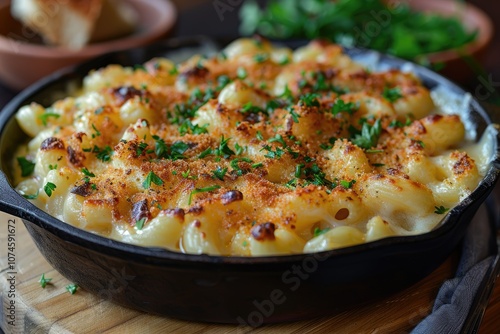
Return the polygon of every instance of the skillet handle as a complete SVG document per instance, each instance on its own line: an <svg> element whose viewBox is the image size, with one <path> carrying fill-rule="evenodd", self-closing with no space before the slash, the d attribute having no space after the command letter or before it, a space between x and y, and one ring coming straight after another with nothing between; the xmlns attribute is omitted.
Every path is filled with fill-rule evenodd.
<svg viewBox="0 0 500 334"><path fill-rule="evenodd" d="M6 176L3 171L0 171L0 211L4 212L11 215L21 218L31 219L36 215L28 208L33 204L30 203L19 194L15 191L9 183Z"/></svg>

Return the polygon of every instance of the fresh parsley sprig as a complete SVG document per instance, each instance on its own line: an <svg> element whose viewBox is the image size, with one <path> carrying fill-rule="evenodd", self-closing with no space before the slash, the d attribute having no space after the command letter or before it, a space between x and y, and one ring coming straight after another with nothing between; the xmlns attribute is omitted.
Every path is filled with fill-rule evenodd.
<svg viewBox="0 0 500 334"><path fill-rule="evenodd" d="M21 176L24 177L30 176L33 172L35 168L35 163L27 159L25 158L27 157L17 157L17 161L19 166L21 169Z"/></svg>
<svg viewBox="0 0 500 334"><path fill-rule="evenodd" d="M221 188L219 185L215 185L211 186L202 188L196 188L190 192L190 194L188 200L188 205L191 205L193 195L200 193L206 192L210 192L218 189Z"/></svg>

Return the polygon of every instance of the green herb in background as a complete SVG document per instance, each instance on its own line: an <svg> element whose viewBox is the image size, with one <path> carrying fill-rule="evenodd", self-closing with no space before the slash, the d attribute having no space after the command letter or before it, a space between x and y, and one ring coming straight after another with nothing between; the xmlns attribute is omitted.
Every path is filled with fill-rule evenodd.
<svg viewBox="0 0 500 334"><path fill-rule="evenodd" d="M261 9L255 1L249 0L243 4L240 13L241 19L240 32L245 35L256 33L275 39L300 38L312 39L321 37L346 46L361 46L377 50L404 58L415 60L425 54L439 51L458 48L474 40L478 36L476 32L467 32L457 17L445 17L437 14L423 13L412 11L405 3L393 8L387 8L381 0L313 0L309 1L291 0L271 0L265 9Z"/></svg>

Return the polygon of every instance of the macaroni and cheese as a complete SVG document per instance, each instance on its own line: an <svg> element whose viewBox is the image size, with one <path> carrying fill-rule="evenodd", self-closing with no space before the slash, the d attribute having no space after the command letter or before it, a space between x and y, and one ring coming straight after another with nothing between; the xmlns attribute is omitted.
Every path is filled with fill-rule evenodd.
<svg viewBox="0 0 500 334"><path fill-rule="evenodd" d="M441 113L434 103L430 93L414 74L396 70L371 72L347 56L339 46L316 40L296 50L275 46L263 39L238 39L213 57L195 56L179 65L160 57L133 68L113 65L89 73L79 94L58 101L46 108L36 103L22 107L16 115L20 126L33 139L19 149L14 161L17 190L43 210L69 224L120 241L145 246L156 246L183 253L253 256L315 252L354 245L392 236L421 234L432 230L449 210L477 187L486 159L473 159L464 146L464 125L458 115Z"/></svg>

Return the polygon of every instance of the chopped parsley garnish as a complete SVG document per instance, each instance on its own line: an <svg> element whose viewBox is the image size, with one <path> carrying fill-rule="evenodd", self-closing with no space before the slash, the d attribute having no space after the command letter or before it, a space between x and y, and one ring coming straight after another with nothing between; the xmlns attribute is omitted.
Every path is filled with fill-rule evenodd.
<svg viewBox="0 0 500 334"><path fill-rule="evenodd" d="M424 142L420 140L412 139L412 141L419 145L421 148L425 148L425 146Z"/></svg>
<svg viewBox="0 0 500 334"><path fill-rule="evenodd" d="M267 113L272 113L275 109L280 107L282 105L276 100L271 100L267 102L266 107L265 109Z"/></svg>
<svg viewBox="0 0 500 334"><path fill-rule="evenodd" d="M225 174L226 174L228 169L227 167L223 168L222 168L219 166L217 166L216 170L213 170L212 172L214 176L215 177L220 180L223 181L224 179Z"/></svg>
<svg viewBox="0 0 500 334"><path fill-rule="evenodd" d="M281 134L276 134L276 135L268 140L269 143L276 142L280 143L284 148L288 146L287 145L283 138Z"/></svg>
<svg viewBox="0 0 500 334"><path fill-rule="evenodd" d="M145 151L148 146L148 144L144 142L140 142L142 143L139 143L137 148L136 151L137 156L139 156Z"/></svg>
<svg viewBox="0 0 500 334"><path fill-rule="evenodd" d="M209 155L216 155L217 157L221 157L221 156L226 159L230 157L231 156L236 154L228 145L228 143L231 138L229 138L225 139L223 134L221 137L221 141L218 147L219 148L213 149L209 147L198 155L198 158L203 158Z"/></svg>
<svg viewBox="0 0 500 334"><path fill-rule="evenodd" d="M260 113L258 112L266 113L267 115L266 111L261 108L257 106L252 105L252 102L247 102L240 111L242 113Z"/></svg>
<svg viewBox="0 0 500 334"><path fill-rule="evenodd" d="M372 166L377 167L383 167L386 165L382 163L373 163Z"/></svg>
<svg viewBox="0 0 500 334"><path fill-rule="evenodd" d="M294 123L299 123L299 119L301 116L295 112L295 109L294 111L293 106L290 107L286 109L288 110L288 111L292 117Z"/></svg>
<svg viewBox="0 0 500 334"><path fill-rule="evenodd" d="M214 150L214 154L217 156L222 156L226 159L233 155L235 155L235 152L231 149L229 148L228 143L231 138L224 139L224 138L223 134L221 137L221 141L218 148Z"/></svg>
<svg viewBox="0 0 500 334"><path fill-rule="evenodd" d="M74 295L79 287L77 284L70 284L66 286L66 290L72 295Z"/></svg>
<svg viewBox="0 0 500 334"><path fill-rule="evenodd" d="M295 174L294 174L296 178L300 178L302 175L302 170L305 166L304 164L300 164L296 166L295 170Z"/></svg>
<svg viewBox="0 0 500 334"><path fill-rule="evenodd" d="M244 172L240 167L238 164L240 162L244 162L251 163L252 161L251 159L244 157L240 158L236 158L234 159L230 162L230 166L238 173L236 174L240 176L244 174Z"/></svg>
<svg viewBox="0 0 500 334"><path fill-rule="evenodd" d="M288 86L287 84L284 89L284 91L279 97L291 103L294 101L294 97L291 91Z"/></svg>
<svg viewBox="0 0 500 334"><path fill-rule="evenodd" d="M153 183L159 186L163 185L163 180L159 177L152 171L150 171L142 184L143 188L148 189L150 188L151 184L152 183Z"/></svg>
<svg viewBox="0 0 500 334"><path fill-rule="evenodd" d="M19 166L21 169L21 176L24 177L30 176L33 172L35 168L35 163L28 160L24 157L17 157L17 161Z"/></svg>
<svg viewBox="0 0 500 334"><path fill-rule="evenodd" d="M444 206L435 206L435 210L434 213L439 214L443 214L447 212L448 210L449 212L449 208L445 208Z"/></svg>
<svg viewBox="0 0 500 334"><path fill-rule="evenodd" d="M278 64L283 66L284 65L288 64L290 62L290 58L287 56L283 57L278 63Z"/></svg>
<svg viewBox="0 0 500 334"><path fill-rule="evenodd" d="M56 170L58 166L56 163L55 165L49 164L49 170Z"/></svg>
<svg viewBox="0 0 500 334"><path fill-rule="evenodd" d="M243 80L247 77L247 73L246 69L242 67L238 67L237 72L237 77L242 80Z"/></svg>
<svg viewBox="0 0 500 334"><path fill-rule="evenodd" d="M140 219L141 220L136 221L135 228L138 230L142 230L142 228L143 228L146 221L146 218L144 217Z"/></svg>
<svg viewBox="0 0 500 334"><path fill-rule="evenodd" d="M263 163L262 163L258 162L260 163L255 163L250 166L253 168L259 168L263 166Z"/></svg>
<svg viewBox="0 0 500 334"><path fill-rule="evenodd" d="M356 133L352 141L353 143L361 148L368 149L375 147L377 143L381 133L382 128L381 127L381 122L378 118L372 126L368 122L364 122L360 133Z"/></svg>
<svg viewBox="0 0 500 334"><path fill-rule="evenodd" d="M280 159L283 155L285 152L284 150L279 147L277 147L275 151L273 151L271 146L267 145L261 149L261 151L264 150L268 151L264 156L271 159Z"/></svg>
<svg viewBox="0 0 500 334"><path fill-rule="evenodd" d="M156 135L154 135L152 136L155 141L155 153L159 159L163 158L168 156L168 148L163 139Z"/></svg>
<svg viewBox="0 0 500 334"><path fill-rule="evenodd" d="M321 229L319 227L315 227L315 228L313 232L314 237L317 237L329 231L330 229L331 231L331 228L327 228Z"/></svg>
<svg viewBox="0 0 500 334"><path fill-rule="evenodd" d="M384 89L382 95L386 100L392 103L403 97L401 90L399 87L390 88L384 87Z"/></svg>
<svg viewBox="0 0 500 334"><path fill-rule="evenodd" d="M319 145L321 149L326 150L331 150L329 149L333 148L333 145L331 145L324 143L322 143Z"/></svg>
<svg viewBox="0 0 500 334"><path fill-rule="evenodd" d="M192 134L200 134L209 132L206 129L208 124L200 126L192 124L191 119L196 116L197 110L211 99L215 97L215 92L212 88L208 88L204 93L199 88L193 89L193 91L187 102L183 103L179 103L174 106L173 111L169 111L167 114L169 121L173 124L177 124L180 126L179 130L181 135L186 135L190 130Z"/></svg>
<svg viewBox="0 0 500 334"><path fill-rule="evenodd" d="M41 278L39 280L40 285L43 289L44 288L48 285L46 284L51 284L52 278L46 278L44 273L42 273Z"/></svg>
<svg viewBox="0 0 500 334"><path fill-rule="evenodd" d="M95 133L92 134L92 138L94 138L98 136L101 136L101 132L96 128L94 124L92 124L92 127L95 132Z"/></svg>
<svg viewBox="0 0 500 334"><path fill-rule="evenodd" d="M188 205L191 205L192 200L192 196L196 194L206 192L210 192L218 189L221 188L219 185L214 185L212 186L211 186L203 188L196 188L190 192L189 198L188 201Z"/></svg>
<svg viewBox="0 0 500 334"><path fill-rule="evenodd" d="M326 179L326 175L320 168L317 164L313 164L311 168L307 168L305 171L307 177L309 177L311 183L315 185L324 185L333 189L336 185L332 182Z"/></svg>
<svg viewBox="0 0 500 334"><path fill-rule="evenodd" d="M104 111L104 107L101 107L97 108L94 112L95 115L99 115L100 114Z"/></svg>
<svg viewBox="0 0 500 334"><path fill-rule="evenodd" d="M181 136L183 136L188 133L190 132L193 134L197 135L201 134L208 133L208 132L207 128L209 124L205 124L201 126L197 124L193 124L190 119L185 119L182 123L179 128L179 132Z"/></svg>
<svg viewBox="0 0 500 334"><path fill-rule="evenodd" d="M178 141L172 144L170 148L166 145L163 139L156 135L152 136L155 141L155 146L154 153L157 155L158 159L170 159L174 161L181 159L185 159L184 153L189 149L189 145L181 141Z"/></svg>
<svg viewBox="0 0 500 334"><path fill-rule="evenodd" d="M52 197L51 196L53 192L57 187L54 183L50 182L47 182L44 187L44 190L48 197Z"/></svg>
<svg viewBox="0 0 500 334"><path fill-rule="evenodd" d="M261 132L259 131L257 131L256 136L257 139L261 141L264 140L264 139Z"/></svg>
<svg viewBox="0 0 500 334"><path fill-rule="evenodd" d="M96 146L93 147L92 152L98 154L96 155L98 159L104 162L106 162L110 160L113 153L113 151L110 146L106 146L102 149Z"/></svg>
<svg viewBox="0 0 500 334"><path fill-rule="evenodd" d="M212 148L209 147L198 155L198 158L203 158L207 156L212 154L213 151Z"/></svg>
<svg viewBox="0 0 500 334"><path fill-rule="evenodd" d="M241 146L237 143L235 143L235 145L236 155L240 155L244 152L245 148Z"/></svg>
<svg viewBox="0 0 500 334"><path fill-rule="evenodd" d="M179 73L178 70L178 69L177 65L175 65L168 71L169 75L175 75Z"/></svg>
<svg viewBox="0 0 500 334"><path fill-rule="evenodd" d="M262 63L268 60L268 55L264 54L258 54L253 57L253 59L258 63Z"/></svg>
<svg viewBox="0 0 500 334"><path fill-rule="evenodd" d="M332 114L336 115L342 112L345 112L351 115L359 109L359 104L357 103L349 102L347 103L341 99L337 99L331 110Z"/></svg>
<svg viewBox="0 0 500 334"><path fill-rule="evenodd" d="M342 180L341 182L340 180L340 185L346 189L348 189L352 188L352 187L356 182L356 180L346 181L347 180Z"/></svg>
<svg viewBox="0 0 500 334"><path fill-rule="evenodd" d="M412 121L410 117L408 115L404 124L403 123L396 119L392 120L390 124L389 123L389 127L394 128L407 126L411 125Z"/></svg>
<svg viewBox="0 0 500 334"><path fill-rule="evenodd" d="M182 177L188 179L192 179L194 180L198 178L198 177L194 175L190 175L190 169L189 169L185 172L181 172Z"/></svg>
<svg viewBox="0 0 500 334"><path fill-rule="evenodd" d="M217 82L218 84L216 88L217 91L221 91L227 84L231 82L230 78L226 75L219 75L221 76L217 77Z"/></svg>
<svg viewBox="0 0 500 334"><path fill-rule="evenodd" d="M95 177L95 174L91 172L86 168L85 167L81 169L83 170L81 170L84 175L90 177Z"/></svg>
<svg viewBox="0 0 500 334"><path fill-rule="evenodd" d="M38 116L38 117L41 121L44 126L47 126L48 119L52 117L52 118L56 118L56 119L60 117L61 116L60 114L49 111L46 111L46 112ZM51 109L46 109L49 110Z"/></svg>
<svg viewBox="0 0 500 334"><path fill-rule="evenodd" d="M315 93L309 93L304 95L303 95L300 97L299 104L302 104L308 107L320 107L320 103L318 99L319 95Z"/></svg>
<svg viewBox="0 0 500 334"><path fill-rule="evenodd" d="M31 200L33 200L37 198L39 194L39 192L38 190L36 194L29 195L25 195L27 194L21 195L25 198Z"/></svg>

